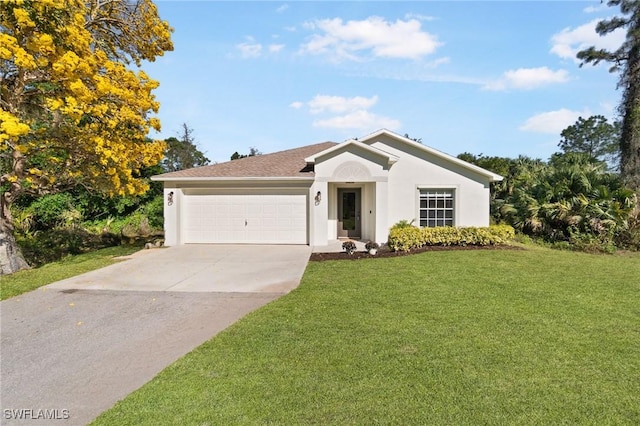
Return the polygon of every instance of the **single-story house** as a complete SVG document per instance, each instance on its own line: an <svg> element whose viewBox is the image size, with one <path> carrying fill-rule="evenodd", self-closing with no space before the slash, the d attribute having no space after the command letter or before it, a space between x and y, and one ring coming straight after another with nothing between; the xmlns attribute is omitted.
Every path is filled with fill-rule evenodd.
<svg viewBox="0 0 640 426"><path fill-rule="evenodd" d="M164 182L165 245L169 246L190 243L297 244L322 246L341 238L347 238L386 242L390 227L401 220L414 221L414 225L423 227L444 226L489 226L490 183L502 180L501 176L387 130L383 129L359 139L339 143L327 142L154 176L153 180Z"/></svg>

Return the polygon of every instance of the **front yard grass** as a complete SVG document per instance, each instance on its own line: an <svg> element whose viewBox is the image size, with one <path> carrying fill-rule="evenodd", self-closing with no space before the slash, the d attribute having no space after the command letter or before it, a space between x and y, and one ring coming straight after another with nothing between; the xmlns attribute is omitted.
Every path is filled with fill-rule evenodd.
<svg viewBox="0 0 640 426"><path fill-rule="evenodd" d="M640 424L640 258L638 254L606 256L534 248L526 251L466 251L432 252L403 257L353 261L311 262L298 289L250 315L173 364L96 420L97 425L179 424L184 425L265 424Z"/></svg>
<svg viewBox="0 0 640 426"><path fill-rule="evenodd" d="M128 255L140 250L140 246L115 246L78 255L70 255L59 261L50 263L37 268L18 272L7 276L2 276L0 280L0 300L4 300L24 293L54 282L107 266L117 261L115 257Z"/></svg>

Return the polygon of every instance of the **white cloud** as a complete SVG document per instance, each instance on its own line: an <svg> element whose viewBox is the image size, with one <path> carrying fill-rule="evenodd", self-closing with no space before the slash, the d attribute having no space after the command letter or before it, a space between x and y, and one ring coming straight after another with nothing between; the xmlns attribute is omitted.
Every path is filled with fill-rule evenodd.
<svg viewBox="0 0 640 426"><path fill-rule="evenodd" d="M396 129L400 127L401 123L397 120L370 112L369 109L375 105L378 101L377 95L368 98L360 96L350 97L323 95L317 95L306 103L310 113L314 115L322 114L330 116L325 118L319 118L313 121L313 126L327 128L369 130L372 128L381 128ZM294 101L289 106L293 108L299 109L303 107L305 103L298 101Z"/></svg>
<svg viewBox="0 0 640 426"><path fill-rule="evenodd" d="M582 12L589 13L594 13L602 11L608 9L609 6L605 3L602 3L596 6L588 6L582 10L584 11Z"/></svg>
<svg viewBox="0 0 640 426"><path fill-rule="evenodd" d="M277 8L276 11L278 13L282 13L288 9L289 7L289 5L287 4L283 4Z"/></svg>
<svg viewBox="0 0 640 426"><path fill-rule="evenodd" d="M423 21L433 21L437 19L437 18L433 16L418 14L412 13L408 13L406 14L405 15L405 19L417 19Z"/></svg>
<svg viewBox="0 0 640 426"><path fill-rule="evenodd" d="M274 53L276 53L282 50L285 46L284 44L270 44L268 48L269 52Z"/></svg>
<svg viewBox="0 0 640 426"><path fill-rule="evenodd" d="M442 57L434 60L430 62L424 64L425 68L436 68L441 65L450 63L451 62L450 57Z"/></svg>
<svg viewBox="0 0 640 426"><path fill-rule="evenodd" d="M519 129L525 131L558 135L567 127L575 123L580 116L587 117L591 115L588 110L582 111L574 111L563 108L563 109L536 114L528 119L526 121Z"/></svg>
<svg viewBox="0 0 640 426"><path fill-rule="evenodd" d="M604 36L600 36L595 30L596 26L600 19L595 19L587 23L572 29L568 27L553 35L551 39L552 45L550 52L564 59L571 59L577 63L582 62L575 57L579 51L592 46L609 50L615 50L619 48L625 40L626 34L624 29L618 29Z"/></svg>
<svg viewBox="0 0 640 426"><path fill-rule="evenodd" d="M305 28L319 33L313 35L307 43L302 45L301 51L305 53L318 54L328 54L335 60L361 60L368 54L375 57L390 58L417 59L435 52L436 48L442 44L438 41L437 37L422 30L420 21L416 19L400 20L389 22L380 17L373 16L364 20L343 22L341 18L319 20L304 23Z"/></svg>
<svg viewBox="0 0 640 426"><path fill-rule="evenodd" d="M353 111L361 109L368 109L377 103L378 97L374 95L373 97L369 98L359 96L348 98L338 96L320 95L316 95L308 104L311 113L316 114L325 112L336 113L344 113L349 111Z"/></svg>
<svg viewBox="0 0 640 426"><path fill-rule="evenodd" d="M482 89L499 91L500 90L517 89L528 90L533 89L550 84L562 83L568 81L568 72L564 70L553 71L547 67L540 67L536 68L522 68L506 71L499 80L487 83Z"/></svg>
<svg viewBox="0 0 640 426"><path fill-rule="evenodd" d="M342 116L338 116L326 119L318 119L313 122L313 126L317 127L343 129L356 129L365 130L374 128L386 128L391 130L398 129L402 124L397 120L382 116L377 115L365 110L357 110Z"/></svg>
<svg viewBox="0 0 640 426"><path fill-rule="evenodd" d="M476 77L471 77L457 74L441 73L434 73L432 70L443 64L451 62L448 57L441 58L431 62L421 63L417 66L401 67L386 66L382 64L378 67L363 67L348 74L351 76L373 77L381 79L388 79L402 81L415 81L445 83L452 83L479 86L487 86L487 80Z"/></svg>
<svg viewBox="0 0 640 426"><path fill-rule="evenodd" d="M240 51L242 58L249 58L260 57L262 50L262 44L255 42L254 38L250 36L246 36L247 41L236 45L236 48Z"/></svg>
<svg viewBox="0 0 640 426"><path fill-rule="evenodd" d="M246 59L251 58L256 58L261 56L264 52L264 46L256 41L253 37L247 35L246 42L240 43L235 46L240 52L241 57ZM270 53L276 53L282 50L286 46L283 44L274 44L276 43L266 46L266 50Z"/></svg>

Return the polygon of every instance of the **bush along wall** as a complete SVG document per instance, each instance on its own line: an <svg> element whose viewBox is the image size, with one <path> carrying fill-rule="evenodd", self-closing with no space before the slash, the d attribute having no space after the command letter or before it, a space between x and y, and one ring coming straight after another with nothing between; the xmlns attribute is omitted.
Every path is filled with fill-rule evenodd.
<svg viewBox="0 0 640 426"><path fill-rule="evenodd" d="M460 228L452 227L419 228L414 226L406 227L395 227L391 228L388 241L389 248L394 251L408 251L426 246L461 246L474 245L478 246L501 245L506 245L515 238L515 231L510 225L493 225L489 227L462 227Z"/></svg>

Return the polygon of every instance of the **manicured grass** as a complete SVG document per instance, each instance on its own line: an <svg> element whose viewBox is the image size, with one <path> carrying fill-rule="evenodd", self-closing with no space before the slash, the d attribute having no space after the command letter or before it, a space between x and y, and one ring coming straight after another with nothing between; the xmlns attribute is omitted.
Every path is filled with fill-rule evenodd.
<svg viewBox="0 0 640 426"><path fill-rule="evenodd" d="M140 250L141 248L137 246L115 246L79 255L68 256L60 261L47 264L39 268L17 272L8 276L2 276L0 280L0 300L2 300L22 294L53 282L74 276L109 265L117 261L113 257L128 255Z"/></svg>
<svg viewBox="0 0 640 426"><path fill-rule="evenodd" d="M640 256L636 254L609 256L533 249L525 251L466 251L432 252L404 257L353 261L310 263L299 289L255 312L172 365L95 421L99 425L178 424L182 425L263 424L640 424Z"/></svg>

